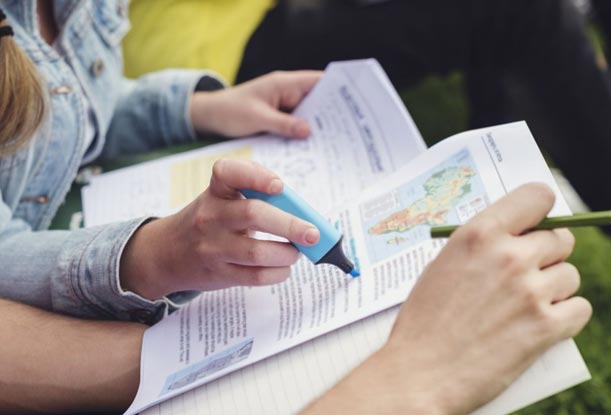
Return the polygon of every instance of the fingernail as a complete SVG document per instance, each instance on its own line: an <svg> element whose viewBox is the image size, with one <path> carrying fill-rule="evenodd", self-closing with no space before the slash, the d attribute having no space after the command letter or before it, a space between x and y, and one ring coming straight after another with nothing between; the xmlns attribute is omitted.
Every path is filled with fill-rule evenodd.
<svg viewBox="0 0 611 415"><path fill-rule="evenodd" d="M319 236L319 231L315 228L311 228L306 231L305 238L305 240L310 244L314 244L318 242Z"/></svg>
<svg viewBox="0 0 611 415"><path fill-rule="evenodd" d="M269 193L274 194L279 193L282 191L283 185L282 181L279 179L273 179L270 184L269 187Z"/></svg>

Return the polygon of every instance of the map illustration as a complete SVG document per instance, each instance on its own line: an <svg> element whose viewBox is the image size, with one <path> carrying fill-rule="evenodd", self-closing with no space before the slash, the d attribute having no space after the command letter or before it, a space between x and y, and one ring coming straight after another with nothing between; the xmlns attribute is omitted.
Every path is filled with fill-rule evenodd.
<svg viewBox="0 0 611 415"><path fill-rule="evenodd" d="M369 256L374 263L385 259L413 245L430 238L429 230L431 226L438 226L446 224L462 224L487 206L486 193L475 164L468 150L463 149L439 165L406 184L388 193L360 205L360 213L366 237Z"/></svg>

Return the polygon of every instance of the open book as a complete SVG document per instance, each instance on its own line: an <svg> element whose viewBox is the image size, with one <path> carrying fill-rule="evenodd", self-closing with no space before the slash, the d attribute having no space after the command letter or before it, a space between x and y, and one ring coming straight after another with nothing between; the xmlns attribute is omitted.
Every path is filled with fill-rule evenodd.
<svg viewBox="0 0 611 415"><path fill-rule="evenodd" d="M183 207L208 185L212 163L220 157L245 157L267 165L329 218L344 233L344 251L358 263L362 277L351 279L329 265L315 266L301 258L286 283L267 287L238 287L205 293L146 331L142 351L141 382L137 396L126 413L164 414L233 413L279 414L294 413L316 398L385 343L401 303L406 298L424 267L443 248L444 240L430 240L429 226L463 223L507 192L530 180L547 183L558 196L551 215L571 214L525 122L466 132L447 139L428 150L413 122L377 61L368 60L333 63L326 69L325 75L294 113L308 121L314 131L308 141L285 140L267 135L234 140L101 175L82 191L86 226L146 215L166 215ZM478 414L505 414L590 378L589 373L572 339L553 346L498 398L478 410Z"/></svg>

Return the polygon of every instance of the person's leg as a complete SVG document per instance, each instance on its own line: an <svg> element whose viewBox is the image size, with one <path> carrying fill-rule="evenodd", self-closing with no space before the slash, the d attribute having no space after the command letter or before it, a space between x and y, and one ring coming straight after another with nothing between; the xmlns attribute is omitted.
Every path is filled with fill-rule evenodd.
<svg viewBox="0 0 611 415"><path fill-rule="evenodd" d="M31 413L42 412L83 413L87 411L124 411L134 398L139 382L141 344L145 326L134 323L92 321L80 320L44 311L28 306L0 299L0 310L2 317L0 328L0 413Z"/></svg>
<svg viewBox="0 0 611 415"><path fill-rule="evenodd" d="M450 0L389 0L375 5L358 7L349 2L328 1L300 2L287 0L268 15L247 46L238 79L243 80L277 69L323 68L330 60L375 57L380 61L395 85L400 88L410 85L431 73L445 73L457 68L465 71L471 112L472 128L526 118L537 139L551 155L554 161L565 173L592 209L611 209L611 193L601 190L600 182L608 172L606 165L611 156L611 88L603 73L598 69L581 20L569 0L473 0L457 2ZM520 85L527 95L510 113L508 109L508 96L515 95L508 85Z"/></svg>

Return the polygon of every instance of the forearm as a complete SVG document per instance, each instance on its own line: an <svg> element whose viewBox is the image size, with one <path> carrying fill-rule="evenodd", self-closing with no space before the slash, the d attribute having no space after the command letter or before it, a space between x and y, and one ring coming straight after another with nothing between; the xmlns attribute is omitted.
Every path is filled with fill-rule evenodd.
<svg viewBox="0 0 611 415"><path fill-rule="evenodd" d="M119 283L119 265L124 246L132 235L146 219L142 218L119 223L72 231L33 231L22 221L14 220L0 228L0 263L2 267L0 278L0 297L47 310L80 318L118 320L131 320L152 324L174 308L174 304L164 298L154 302L143 299L133 293L123 290Z"/></svg>
<svg viewBox="0 0 611 415"><path fill-rule="evenodd" d="M440 391L428 382L429 377L426 372L420 372L414 363L413 370L402 372L398 370L398 365L389 358L394 354L387 350L387 345L355 369L351 373L302 412L306 415L336 413L365 414L420 414L435 415L447 412L441 409L442 405L441 399L435 397L440 395ZM411 385L407 388L397 388L396 385ZM408 360L409 351L401 354ZM430 368L432 372L436 368Z"/></svg>
<svg viewBox="0 0 611 415"><path fill-rule="evenodd" d="M0 300L0 312L3 317L0 326L0 401L0 412L6 413L59 412L81 412L95 410L124 410L134 397L138 387L142 337L146 326L135 323L91 321L74 319L5 300Z"/></svg>
<svg viewBox="0 0 611 415"><path fill-rule="evenodd" d="M193 93L204 79L209 82L203 82L204 86L212 89L221 88L224 84L208 72L200 70L172 69L152 73L135 80L126 80L120 85L122 92L115 108L107 134L102 158L111 159L128 154L139 153L162 147L189 142L197 138L191 122L189 109Z"/></svg>

